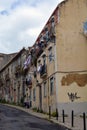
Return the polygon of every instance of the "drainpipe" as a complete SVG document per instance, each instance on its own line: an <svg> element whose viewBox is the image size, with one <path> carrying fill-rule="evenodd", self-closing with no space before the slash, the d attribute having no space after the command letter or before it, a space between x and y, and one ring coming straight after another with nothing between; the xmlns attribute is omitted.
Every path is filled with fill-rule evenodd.
<svg viewBox="0 0 87 130"><path fill-rule="evenodd" d="M57 57L56 46L56 42L55 40L54 47L54 60L55 68L55 72L59 71L58 70L57 63ZM56 107L58 110L58 104L57 106L58 100L58 84L57 73L55 73L55 79L56 91Z"/></svg>

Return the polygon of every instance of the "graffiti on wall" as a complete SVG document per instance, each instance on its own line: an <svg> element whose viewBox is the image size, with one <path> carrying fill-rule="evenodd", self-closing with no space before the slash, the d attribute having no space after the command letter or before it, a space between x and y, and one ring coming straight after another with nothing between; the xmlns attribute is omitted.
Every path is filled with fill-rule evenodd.
<svg viewBox="0 0 87 130"><path fill-rule="evenodd" d="M70 99L72 103L73 102L78 99L82 97L77 96L77 93L67 93L67 94L69 98L69 101Z"/></svg>

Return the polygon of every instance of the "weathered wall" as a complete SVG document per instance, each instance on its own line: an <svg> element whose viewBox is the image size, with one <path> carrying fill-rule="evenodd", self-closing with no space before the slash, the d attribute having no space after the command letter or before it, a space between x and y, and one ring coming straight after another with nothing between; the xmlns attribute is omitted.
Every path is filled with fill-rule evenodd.
<svg viewBox="0 0 87 130"><path fill-rule="evenodd" d="M41 87L42 95L42 107L43 111L48 112L49 110L49 106L51 106L52 111L55 111L56 109L55 104L56 106L56 99L55 101L56 97L56 92L55 81L55 77L56 76L52 75L55 71L55 60L53 56L53 59L50 63L49 60L49 48L52 47L52 53L54 57L54 44L49 42L48 46L47 47L39 58L38 61L41 60L42 65L43 63L43 57L41 57L45 54L46 55L46 59L47 71L47 76L43 78L40 78L40 73L37 74L37 81L38 79L39 83L41 83L41 85L42 89ZM54 88L53 93L51 96L50 91L50 78L53 77L54 77ZM37 99L37 106L39 106L39 85L36 89L36 94L37 96L36 95ZM44 82L46 82L46 91L47 89L46 93L46 97L44 97ZM37 62L37 66L38 68L38 64Z"/></svg>
<svg viewBox="0 0 87 130"><path fill-rule="evenodd" d="M77 105L81 102L87 102L87 61L87 38L84 36L83 31L83 24L87 19L87 0L66 0L68 1L61 3L63 4L59 6L59 10L60 20L57 26L56 30L56 34L57 38L56 40L57 50L56 48L57 54L57 61L58 71L61 72L57 74L58 84L58 91L57 102L61 104L70 103L77 103Z"/></svg>
<svg viewBox="0 0 87 130"><path fill-rule="evenodd" d="M64 86L68 85L66 86L68 86L75 82L79 87L85 87L86 84L87 86L87 74L83 74L73 73L75 74L72 73L70 74L66 74L66 76L63 76L61 81L61 85Z"/></svg>
<svg viewBox="0 0 87 130"><path fill-rule="evenodd" d="M83 82L84 81L85 83L85 79L82 81L82 79L79 79L75 81L74 79L74 82L72 76L71 79L68 73L69 79L68 81L68 77L65 83L65 79L61 79L64 77L67 77L67 74L59 74L58 79L59 83L59 87L58 91L59 95L58 94L59 102L74 102L74 101L77 102L84 102L85 101L86 103L87 99L87 83L85 86ZM74 98L73 101L71 101L71 96L73 93L73 97L72 98ZM77 74L80 75L87 75L84 73L79 73L81 74ZM70 74L74 76L76 74Z"/></svg>
<svg viewBox="0 0 87 130"><path fill-rule="evenodd" d="M83 31L83 24L87 19L87 0L68 0L60 6L59 10L60 20L57 26L56 31L57 40L56 38L57 46L58 65L58 70L63 71L76 71L87 70L87 38L84 36Z"/></svg>

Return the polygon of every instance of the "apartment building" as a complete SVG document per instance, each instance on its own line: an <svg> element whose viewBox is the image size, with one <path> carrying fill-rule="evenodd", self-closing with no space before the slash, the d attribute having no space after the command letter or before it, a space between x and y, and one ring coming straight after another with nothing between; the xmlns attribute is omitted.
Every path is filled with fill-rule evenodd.
<svg viewBox="0 0 87 130"><path fill-rule="evenodd" d="M20 102L20 100L22 96L22 90L20 92L20 89L22 89L22 76L21 73L23 65L23 61L25 60L25 51L24 47L21 51L20 49L20 52L19 52L6 63L0 71L0 87L1 95L0 93L1 98L7 100L5 101L14 102Z"/></svg>
<svg viewBox="0 0 87 130"><path fill-rule="evenodd" d="M57 85L58 83L57 89L58 87L57 94L58 92L57 98L58 106L59 110L63 109L67 110L64 112L68 113L72 109L76 111L77 113L85 111L87 112L86 107L87 109L87 93L86 95L87 89L87 54L86 56L87 48L87 5L87 0L67 0L59 5L59 13L60 19L58 25L57 23L56 32L57 37L56 41L57 45L56 47L57 57L57 72L58 70L57 77Z"/></svg>
<svg viewBox="0 0 87 130"><path fill-rule="evenodd" d="M71 110L75 110L75 113L86 111L87 105L87 93L86 95L87 89L87 54L86 56L87 48L87 0L66 0L62 2L61 2L54 11L41 33L36 42L36 43L40 43L38 41L39 39L43 41L43 43L47 43L46 46L47 46L43 53L41 55L38 60L37 66L41 64L42 68L39 75L37 73L38 86L37 90L38 92L36 97L38 97L38 104L39 108L44 110L44 111L48 112L49 106L51 106L51 111L55 111L57 107L60 114L64 108L66 114L71 112ZM42 71L44 67L44 71L42 73ZM45 38L43 37L46 36Z"/></svg>
<svg viewBox="0 0 87 130"><path fill-rule="evenodd" d="M24 102L29 102L29 106L33 108L37 108L46 112L50 111L49 110L49 106L51 107L51 111L55 113L57 107L60 114L64 108L66 114L70 113L72 109L77 113L82 112L87 112L86 107L87 109L87 93L86 95L87 89L87 54L86 56L87 48L87 0L65 0L59 4L54 11L48 20L32 47L29 47L27 51L24 50L19 52L8 64L1 69L0 74L1 76L0 81L2 77L4 81L5 79L5 74L9 74L7 73L10 72L10 77L15 80L10 82L9 78L7 76L7 79L4 85L2 81L0 83L1 89L2 87L2 92L5 98L12 97L11 101L17 102L19 103L21 102L21 98L24 98ZM7 88L11 90L9 94L9 97L5 90L5 86L7 86ZM14 92L9 88L10 87L12 82L13 86ZM11 66L15 66L16 70L14 72L14 67ZM22 66L22 69L19 67ZM21 74L20 75L20 70L21 70Z"/></svg>

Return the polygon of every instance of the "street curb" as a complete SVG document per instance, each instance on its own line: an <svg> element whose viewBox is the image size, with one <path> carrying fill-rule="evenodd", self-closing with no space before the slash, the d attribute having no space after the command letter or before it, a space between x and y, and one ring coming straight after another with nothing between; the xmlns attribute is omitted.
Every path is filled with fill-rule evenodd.
<svg viewBox="0 0 87 130"><path fill-rule="evenodd" d="M26 108L26 109L19 106L12 105L8 104L4 104L0 103L2 105L3 105L17 109L27 113L36 117L42 119L46 120L52 123L54 123L66 128L66 130L80 130L78 129L72 128L64 124L57 121L52 120L54 119L49 119L49 117L43 117L39 116L37 112L32 112L34 113L27 111L30 110ZM36 116L36 114L37 114L37 115Z"/></svg>

